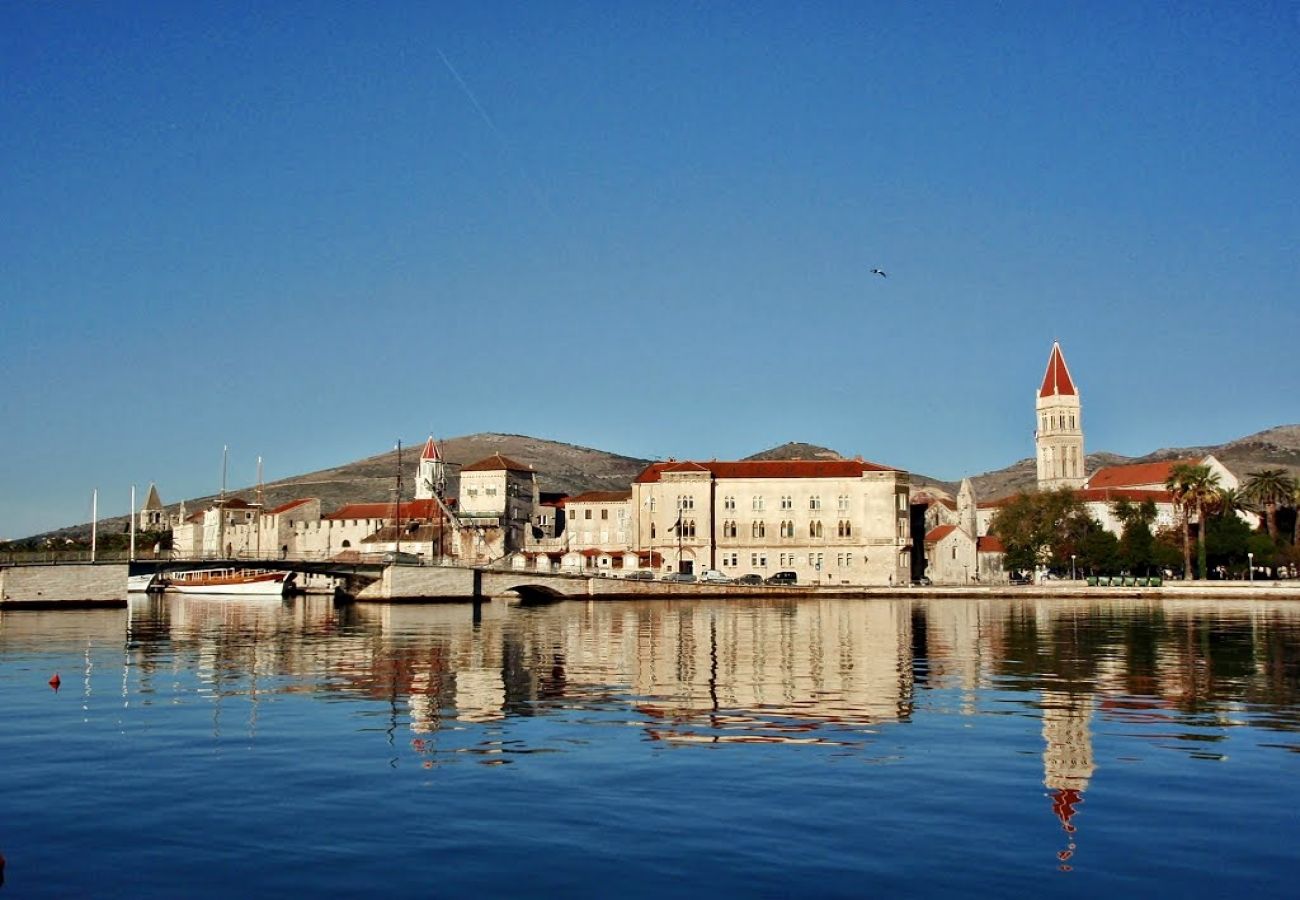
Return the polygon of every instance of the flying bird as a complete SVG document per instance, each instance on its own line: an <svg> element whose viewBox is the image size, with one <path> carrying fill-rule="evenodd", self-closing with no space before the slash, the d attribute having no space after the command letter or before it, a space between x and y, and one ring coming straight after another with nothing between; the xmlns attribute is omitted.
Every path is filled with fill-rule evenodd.
<svg viewBox="0 0 1300 900"><path fill-rule="evenodd" d="M881 277L887 277L887 273L879 268L871 268L871 274L877 275Z"/></svg>

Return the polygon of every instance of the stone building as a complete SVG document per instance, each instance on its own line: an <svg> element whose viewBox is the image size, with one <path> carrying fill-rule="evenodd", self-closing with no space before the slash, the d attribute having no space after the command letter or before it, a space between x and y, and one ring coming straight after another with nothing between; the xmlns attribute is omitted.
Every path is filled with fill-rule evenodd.
<svg viewBox="0 0 1300 900"><path fill-rule="evenodd" d="M767 576L779 571L794 571L800 583L871 585L903 584L909 579L911 539L909 521L908 472L860 460L777 460L722 462L667 461L650 464L633 482L631 504L635 546L642 559L660 561L663 572L695 573L715 568L732 577L752 574Z"/></svg>
<svg viewBox="0 0 1300 900"><path fill-rule="evenodd" d="M498 454L461 468L457 516L462 526L458 531L454 556L464 564L484 564L498 561L517 551L522 551L530 539L534 509L541 504L535 474L531 468Z"/></svg>
<svg viewBox="0 0 1300 900"><path fill-rule="evenodd" d="M1003 566L1005 548L996 537L988 535L980 530L977 504L972 484L968 478L962 480L954 510L950 511L946 504L938 504L944 511L942 518L950 520L927 530L924 541L926 562L925 575L936 585L944 584L953 585L979 583L988 584L1005 582L1008 578Z"/></svg>

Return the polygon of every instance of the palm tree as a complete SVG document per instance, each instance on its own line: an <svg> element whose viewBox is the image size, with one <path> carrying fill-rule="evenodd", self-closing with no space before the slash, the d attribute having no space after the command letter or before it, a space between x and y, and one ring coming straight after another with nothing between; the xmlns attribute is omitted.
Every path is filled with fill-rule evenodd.
<svg viewBox="0 0 1300 900"><path fill-rule="evenodd" d="M1240 490L1224 487L1219 490L1217 503L1214 510L1217 515L1222 518L1248 508L1248 502Z"/></svg>
<svg viewBox="0 0 1300 900"><path fill-rule="evenodd" d="M1297 487L1296 480L1283 469L1267 469L1247 474L1249 479L1243 490L1244 496L1253 503L1263 508L1267 531L1270 537L1277 540L1277 509L1279 505L1286 505L1292 499Z"/></svg>
<svg viewBox="0 0 1300 900"><path fill-rule="evenodd" d="M1190 511L1195 510L1198 524L1197 553L1199 578L1204 579L1206 575L1206 511L1219 502L1219 476L1205 464L1180 463L1173 466L1166 481L1166 486L1174 496L1174 502L1181 507L1184 550L1184 577L1190 579L1191 571L1189 525Z"/></svg>

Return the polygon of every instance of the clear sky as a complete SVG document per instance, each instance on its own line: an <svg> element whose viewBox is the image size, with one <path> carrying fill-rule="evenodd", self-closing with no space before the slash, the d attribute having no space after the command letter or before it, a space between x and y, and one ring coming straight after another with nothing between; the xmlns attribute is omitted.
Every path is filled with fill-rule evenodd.
<svg viewBox="0 0 1300 900"><path fill-rule="evenodd" d="M1300 419L1300 4L1180 3L156 3L11 2L0 7L0 537L87 521L94 486L104 515L125 513L130 485L157 481L165 502L217 490L223 444L231 445L231 487L253 482L259 453L269 481L387 450L397 441L494 430L535 435L640 456L736 458L794 439L945 478L995 469L1032 454L1033 395L1056 337L1082 390L1087 448L1138 455L1160 447L1216 442Z"/></svg>

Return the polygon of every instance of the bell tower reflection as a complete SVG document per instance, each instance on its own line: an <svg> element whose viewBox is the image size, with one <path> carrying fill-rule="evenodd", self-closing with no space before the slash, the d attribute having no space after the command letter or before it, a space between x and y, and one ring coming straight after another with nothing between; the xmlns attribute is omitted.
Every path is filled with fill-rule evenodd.
<svg viewBox="0 0 1300 900"><path fill-rule="evenodd" d="M1062 870L1067 872L1072 868L1069 863L1077 849L1077 828L1073 821L1095 768L1090 727L1094 701L1091 693L1074 693L1045 689L1042 693L1042 733L1045 743L1043 756L1044 770L1044 785L1051 791L1052 811L1059 821L1066 837L1066 846L1056 854Z"/></svg>

